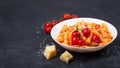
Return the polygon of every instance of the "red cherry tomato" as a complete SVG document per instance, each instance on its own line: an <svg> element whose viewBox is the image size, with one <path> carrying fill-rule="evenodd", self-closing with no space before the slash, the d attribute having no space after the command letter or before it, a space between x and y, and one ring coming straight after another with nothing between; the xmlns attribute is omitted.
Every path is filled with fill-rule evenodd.
<svg viewBox="0 0 120 68"><path fill-rule="evenodd" d="M50 34L51 30L51 27L45 27L44 30L45 33Z"/></svg>
<svg viewBox="0 0 120 68"><path fill-rule="evenodd" d="M93 34L91 39L92 41L93 42L100 43L101 41L99 36L95 34Z"/></svg>
<svg viewBox="0 0 120 68"><path fill-rule="evenodd" d="M44 25L44 27L48 27L52 25L51 24L50 22L46 22Z"/></svg>
<svg viewBox="0 0 120 68"><path fill-rule="evenodd" d="M80 38L72 37L72 45L77 45L78 39Z"/></svg>
<svg viewBox="0 0 120 68"><path fill-rule="evenodd" d="M76 31L72 32L72 37L80 38L80 32Z"/></svg>
<svg viewBox="0 0 120 68"><path fill-rule="evenodd" d="M57 23L54 19L51 23L52 27L57 24Z"/></svg>
<svg viewBox="0 0 120 68"><path fill-rule="evenodd" d="M85 45L85 40L79 39L77 43L77 45L81 46Z"/></svg>
<svg viewBox="0 0 120 68"><path fill-rule="evenodd" d="M68 19L72 16L68 13L65 13L63 16L63 19Z"/></svg>
<svg viewBox="0 0 120 68"><path fill-rule="evenodd" d="M77 45L77 43L80 37L80 32L76 31L75 31L73 32L72 33L72 43L73 45Z"/></svg>
<svg viewBox="0 0 120 68"><path fill-rule="evenodd" d="M44 32L48 34L50 33L52 26L51 28L51 23L50 22L46 22L44 25Z"/></svg>
<svg viewBox="0 0 120 68"><path fill-rule="evenodd" d="M77 18L79 17L75 14L74 14L70 17L73 18Z"/></svg>
<svg viewBox="0 0 120 68"><path fill-rule="evenodd" d="M89 28L84 28L82 32L85 37L89 37L91 32Z"/></svg>

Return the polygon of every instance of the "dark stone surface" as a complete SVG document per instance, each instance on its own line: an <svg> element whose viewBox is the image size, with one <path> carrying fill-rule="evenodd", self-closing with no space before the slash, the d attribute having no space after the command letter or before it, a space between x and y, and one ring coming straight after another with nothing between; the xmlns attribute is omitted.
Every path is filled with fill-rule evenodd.
<svg viewBox="0 0 120 68"><path fill-rule="evenodd" d="M120 68L120 42L120 23L119 25L120 19L120 1L118 0L50 0L4 0L0 0L0 68L79 68ZM66 50L64 49L58 45L51 39L50 35L46 35L43 31L43 25L45 21L47 21L55 19L60 19L61 17L64 13L78 14L80 18L81 17L90 17L102 19L109 22L114 25L117 29L118 31L118 35L115 41L107 47L100 51L94 53L84 54L70 52L74 55L75 59L71 62L68 65L60 61L59 58L60 54ZM46 44L50 44L48 43L54 43L57 47L58 54L55 58L48 61L45 58L42 53L44 48Z"/></svg>

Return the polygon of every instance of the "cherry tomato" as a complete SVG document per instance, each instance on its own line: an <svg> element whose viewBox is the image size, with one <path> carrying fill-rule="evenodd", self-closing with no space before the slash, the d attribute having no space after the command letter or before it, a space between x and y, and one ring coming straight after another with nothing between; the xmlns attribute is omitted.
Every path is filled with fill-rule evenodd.
<svg viewBox="0 0 120 68"><path fill-rule="evenodd" d="M68 13L65 13L63 16L63 19L68 19L72 16Z"/></svg>
<svg viewBox="0 0 120 68"><path fill-rule="evenodd" d="M51 30L51 27L45 27L44 29L45 33L50 34Z"/></svg>
<svg viewBox="0 0 120 68"><path fill-rule="evenodd" d="M48 27L52 25L51 24L50 22L46 22L44 25L44 27Z"/></svg>
<svg viewBox="0 0 120 68"><path fill-rule="evenodd" d="M54 19L51 23L52 26L56 25L57 23Z"/></svg>
<svg viewBox="0 0 120 68"><path fill-rule="evenodd" d="M70 17L72 18L76 18L79 17L75 14L74 14Z"/></svg>
<svg viewBox="0 0 120 68"><path fill-rule="evenodd" d="M50 33L52 26L51 28L51 23L50 22L46 22L44 25L44 32L48 34Z"/></svg>
<svg viewBox="0 0 120 68"><path fill-rule="evenodd" d="M89 37L91 32L89 28L84 28L82 32L85 37Z"/></svg>
<svg viewBox="0 0 120 68"><path fill-rule="evenodd" d="M85 40L79 39L77 43L77 45L81 46L85 45Z"/></svg>
<svg viewBox="0 0 120 68"><path fill-rule="evenodd" d="M91 39L92 41L93 42L100 43L101 41L99 36L95 34L93 34Z"/></svg>
<svg viewBox="0 0 120 68"><path fill-rule="evenodd" d="M76 31L72 32L72 37L80 38L80 32Z"/></svg>
<svg viewBox="0 0 120 68"><path fill-rule="evenodd" d="M77 45L78 39L80 38L72 37L72 45Z"/></svg>

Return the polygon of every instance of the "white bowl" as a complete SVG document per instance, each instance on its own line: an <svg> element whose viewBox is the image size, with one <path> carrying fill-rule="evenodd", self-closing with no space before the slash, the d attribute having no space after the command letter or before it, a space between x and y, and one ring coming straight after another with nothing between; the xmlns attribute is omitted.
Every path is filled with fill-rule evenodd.
<svg viewBox="0 0 120 68"><path fill-rule="evenodd" d="M52 28L51 32L51 36L56 43L57 43L64 48L71 51L82 53L87 53L97 51L102 49L107 46L114 41L117 36L118 33L116 28L111 24L105 21L99 19L93 18L74 18L76 19L71 19L63 21L57 24ZM81 21L84 20L86 22L92 22L100 24L104 22L104 24L105 22L109 30L113 37L112 41L102 46L91 47L89 48L85 48L70 46L66 45L62 43L58 43L60 42L56 41L56 37L57 37L63 25L65 25L65 24L69 26L72 25L77 24L75 23Z"/></svg>

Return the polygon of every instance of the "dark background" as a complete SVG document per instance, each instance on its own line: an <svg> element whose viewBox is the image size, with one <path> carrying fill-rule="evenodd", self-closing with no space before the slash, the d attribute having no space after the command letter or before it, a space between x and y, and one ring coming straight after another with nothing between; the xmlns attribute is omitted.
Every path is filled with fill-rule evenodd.
<svg viewBox="0 0 120 68"><path fill-rule="evenodd" d="M78 68L76 67L83 68L120 68L120 23L120 0L0 0L0 68ZM114 25L117 29L118 31L118 35L115 41L107 47L100 51L94 53L84 54L75 53L71 52L74 56L74 60L72 61L68 64L61 62L59 59L60 54L66 50L64 49L58 45L52 40L50 35L46 35L43 31L43 25L46 21L50 21L54 19L59 20L64 13L76 14L80 17L91 17L95 18L102 19L109 22ZM43 50L46 44L50 44L53 43L57 46L57 50L58 54L55 58L50 60L51 61L47 61L43 55Z"/></svg>

